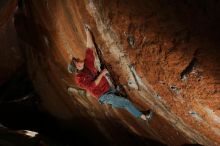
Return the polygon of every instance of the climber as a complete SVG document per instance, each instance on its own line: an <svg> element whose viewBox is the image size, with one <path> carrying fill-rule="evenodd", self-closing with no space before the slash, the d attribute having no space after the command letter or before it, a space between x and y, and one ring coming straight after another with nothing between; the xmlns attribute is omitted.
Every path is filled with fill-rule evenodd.
<svg viewBox="0 0 220 146"><path fill-rule="evenodd" d="M136 117L146 121L150 121L152 117L153 113L150 109L147 114L144 114L137 109L129 100L123 97L115 95L116 91L116 90L110 87L110 85L105 77L108 73L107 69L103 69L99 73L95 66L97 66L95 59L95 52L96 54L95 48L94 41L93 43L92 37L91 30L88 25L85 25L85 28L87 40L86 48L87 47L85 59L81 59L73 57L71 62L68 67L69 72L73 73L74 72L76 73L75 77L75 81L77 85L81 88L85 90L93 96L98 100L100 104L109 104L117 108L123 108L130 112L132 115Z"/></svg>

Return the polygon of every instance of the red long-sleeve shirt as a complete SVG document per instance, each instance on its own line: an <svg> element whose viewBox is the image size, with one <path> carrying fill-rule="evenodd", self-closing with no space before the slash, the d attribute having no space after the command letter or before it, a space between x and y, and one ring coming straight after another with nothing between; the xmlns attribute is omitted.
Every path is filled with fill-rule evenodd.
<svg viewBox="0 0 220 146"><path fill-rule="evenodd" d="M106 92L110 89L110 86L108 82L104 76L102 78L99 84L97 85L95 85L95 81L99 74L98 70L95 68L94 63L95 59L92 48L91 50L89 47L86 52L86 56L85 60L84 69L76 74L75 79L76 82L78 86L84 89L97 99Z"/></svg>

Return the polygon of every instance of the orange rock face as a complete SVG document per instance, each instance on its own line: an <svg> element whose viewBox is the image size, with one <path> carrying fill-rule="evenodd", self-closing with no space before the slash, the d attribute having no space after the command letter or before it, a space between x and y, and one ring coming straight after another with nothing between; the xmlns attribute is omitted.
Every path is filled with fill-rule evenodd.
<svg viewBox="0 0 220 146"><path fill-rule="evenodd" d="M99 1L87 0L83 1L77 0L73 1L61 0L30 0L25 2L23 12L17 14L15 23L22 46L25 51L30 76L38 93L42 96L42 106L63 122L71 123L78 118L86 123L84 130L88 128L88 134L95 134L87 127L94 127L111 142L115 139L119 144L122 139L125 144L131 142L128 138L122 138L125 133L129 132L137 135L145 140L152 138L168 145L181 145L185 143L198 143L204 145L220 145L219 123L220 119L219 107L220 103L219 73L220 69L219 60L219 24L220 16L218 7L220 3L216 1L214 2L202 1L197 3L192 1L154 1L134 0L123 1L115 0L111 1L103 0ZM83 27L85 23L90 24L97 46L102 50L106 64L109 68L112 76L118 84L123 85L130 100L141 110L152 109L156 114L154 118L149 125L139 119L136 119L124 110L114 109L109 106L99 105L95 99L77 90L71 95L67 93L67 87L75 86L73 76L67 72L67 66L72 57L84 58L85 52L85 35Z"/></svg>

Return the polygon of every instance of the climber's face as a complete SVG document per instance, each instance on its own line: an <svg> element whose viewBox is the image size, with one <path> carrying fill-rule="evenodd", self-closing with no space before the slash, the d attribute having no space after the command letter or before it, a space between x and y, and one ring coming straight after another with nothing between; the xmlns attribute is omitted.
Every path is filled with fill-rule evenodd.
<svg viewBox="0 0 220 146"><path fill-rule="evenodd" d="M78 70L82 70L84 67L84 60L78 60L80 61L75 61L75 65L77 69Z"/></svg>

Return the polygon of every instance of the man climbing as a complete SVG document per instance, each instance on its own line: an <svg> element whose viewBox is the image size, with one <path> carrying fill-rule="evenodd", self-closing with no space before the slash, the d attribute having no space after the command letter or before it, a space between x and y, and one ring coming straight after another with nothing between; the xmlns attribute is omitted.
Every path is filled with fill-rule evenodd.
<svg viewBox="0 0 220 146"><path fill-rule="evenodd" d="M69 66L68 67L69 72L73 72L73 69L76 69L75 81L78 86L83 89L98 100L100 104L109 104L116 108L123 108L130 112L132 115L143 120L149 121L152 117L152 111L149 111L146 115L141 112L127 99L123 97L115 95L116 91L116 90L110 87L110 85L106 78L106 74L108 74L108 73L107 69L104 69L99 72L97 69L97 64L95 47L94 43L92 39L92 36L90 28L86 25L85 28L87 40L86 48L87 47L85 60L83 60L76 58L73 57L71 62Z"/></svg>

